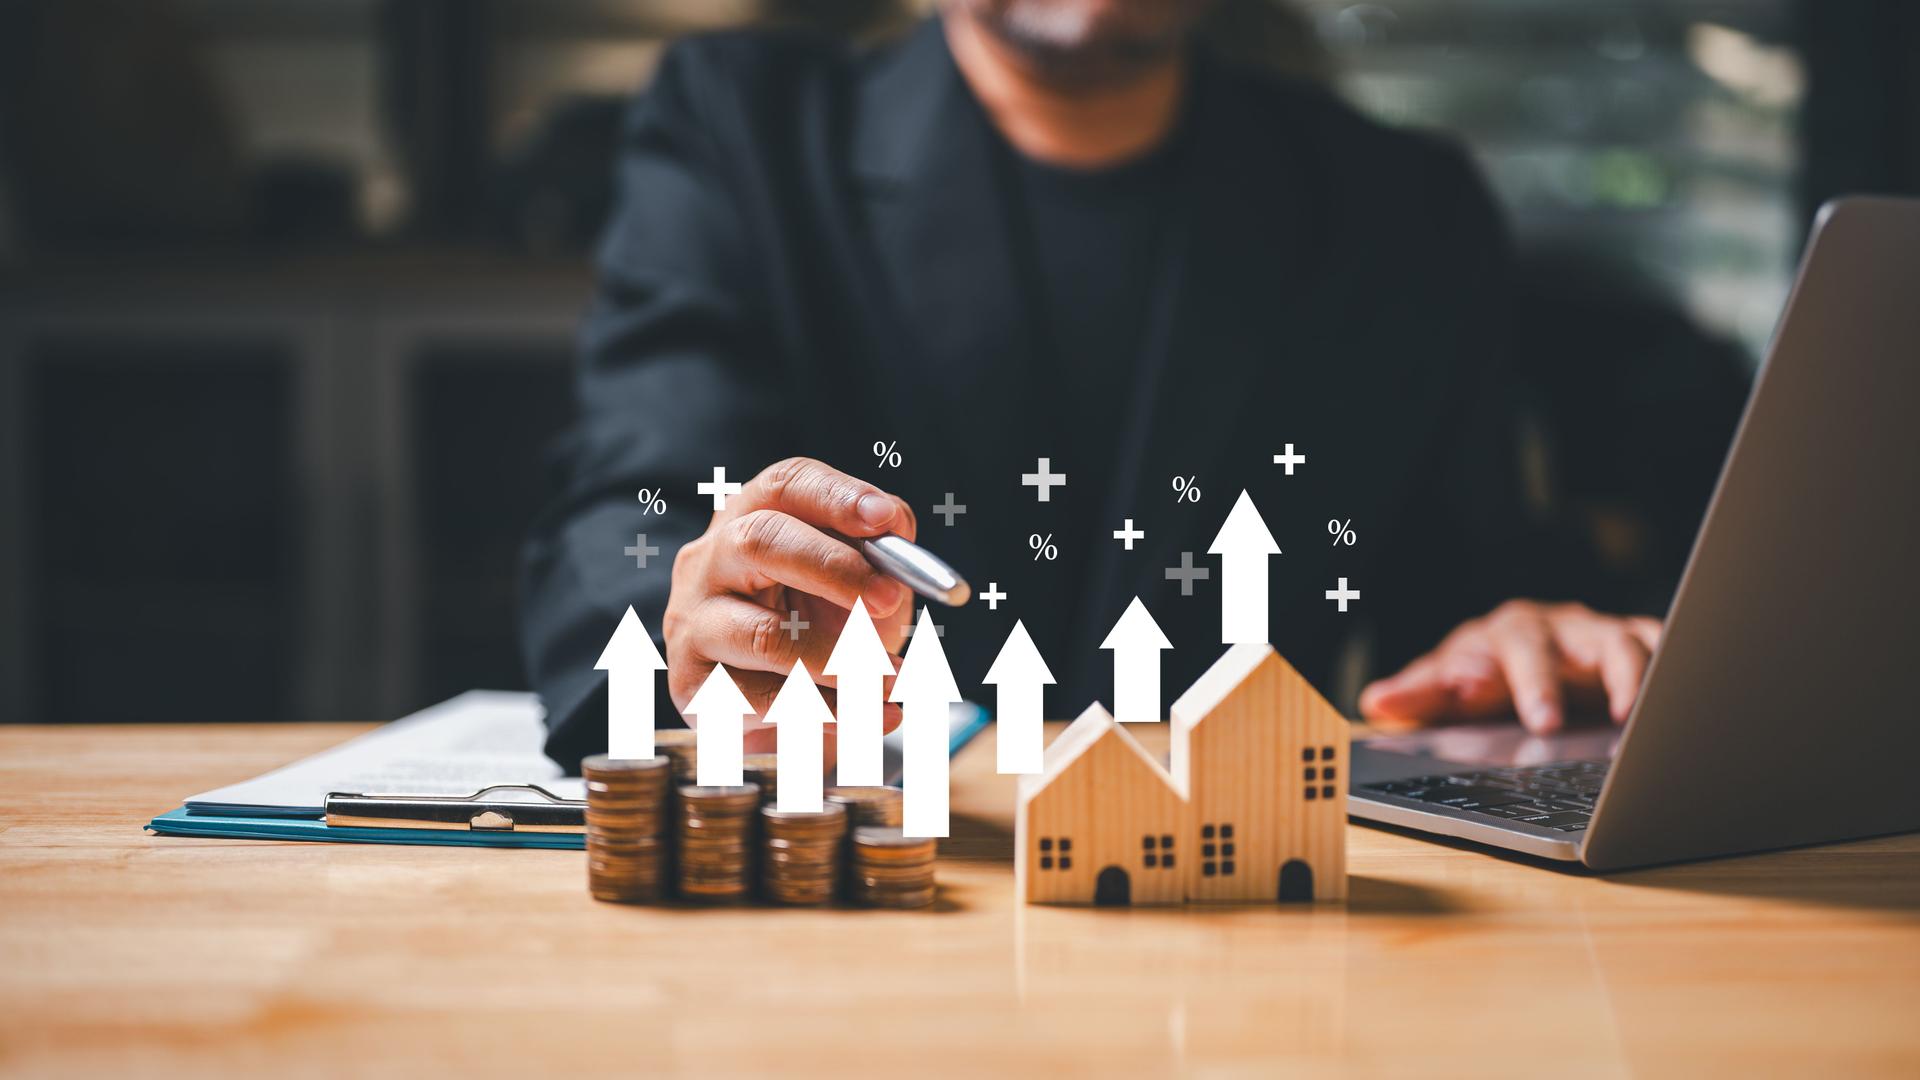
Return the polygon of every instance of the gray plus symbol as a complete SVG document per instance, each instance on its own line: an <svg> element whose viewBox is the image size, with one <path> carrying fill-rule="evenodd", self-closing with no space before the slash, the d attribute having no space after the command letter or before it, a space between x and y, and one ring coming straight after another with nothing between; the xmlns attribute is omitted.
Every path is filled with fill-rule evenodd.
<svg viewBox="0 0 1920 1080"><path fill-rule="evenodd" d="M787 619L779 623L780 627L788 632L791 640L797 640L801 632L810 628L810 622L800 619L798 610L790 610Z"/></svg>
<svg viewBox="0 0 1920 1080"><path fill-rule="evenodd" d="M1210 569L1193 565L1193 552L1183 551L1181 555L1181 566L1165 568L1165 578L1169 580L1179 580L1182 596L1189 596L1193 594L1194 581L1211 579Z"/></svg>
<svg viewBox="0 0 1920 1080"><path fill-rule="evenodd" d="M649 545L645 534L636 534L635 544L624 549L624 554L635 558L636 568L645 568L650 557L660 555L660 549L656 546Z"/></svg>
<svg viewBox="0 0 1920 1080"><path fill-rule="evenodd" d="M937 638L944 638L946 633L946 627L936 623L931 623L935 632ZM907 634L910 638L919 628L919 622L916 620L909 623L907 627Z"/></svg>
<svg viewBox="0 0 1920 1080"><path fill-rule="evenodd" d="M944 503L934 505L932 509L934 513L944 517L946 525L950 527L954 524L954 517L967 513L967 507L963 504L955 504L953 492L946 492Z"/></svg>

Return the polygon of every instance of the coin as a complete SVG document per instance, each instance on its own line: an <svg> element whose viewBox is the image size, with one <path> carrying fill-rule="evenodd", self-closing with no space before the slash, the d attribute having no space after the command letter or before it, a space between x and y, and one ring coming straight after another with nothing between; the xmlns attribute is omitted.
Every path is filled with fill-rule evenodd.
<svg viewBox="0 0 1920 1080"><path fill-rule="evenodd" d="M619 789L638 784L651 784L666 780L672 761L661 754L645 758L615 758L608 755L592 755L582 761L582 774L587 780L590 789L597 785L607 789Z"/></svg>
<svg viewBox="0 0 1920 1080"><path fill-rule="evenodd" d="M696 810L712 816L731 814L748 814L758 806L760 791L757 785L744 784L735 786L715 786L681 785L679 795L690 810Z"/></svg>
<svg viewBox="0 0 1920 1080"><path fill-rule="evenodd" d="M878 891L867 895L866 902L874 907L910 909L931 906L935 900L936 888L931 883L923 889L908 891Z"/></svg>
<svg viewBox="0 0 1920 1080"><path fill-rule="evenodd" d="M826 788L823 794L826 800L843 804L847 808L850 829L865 826L900 826L902 822L903 793L899 787L867 786L835 786Z"/></svg>

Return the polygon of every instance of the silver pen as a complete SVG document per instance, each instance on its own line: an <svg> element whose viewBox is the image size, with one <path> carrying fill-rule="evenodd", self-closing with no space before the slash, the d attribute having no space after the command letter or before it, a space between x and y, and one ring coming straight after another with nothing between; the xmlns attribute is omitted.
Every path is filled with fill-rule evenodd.
<svg viewBox="0 0 1920 1080"><path fill-rule="evenodd" d="M971 587L959 574L938 557L898 535L888 534L862 541L861 548L868 561L878 570L905 585L925 598L956 607L965 604L971 598Z"/></svg>

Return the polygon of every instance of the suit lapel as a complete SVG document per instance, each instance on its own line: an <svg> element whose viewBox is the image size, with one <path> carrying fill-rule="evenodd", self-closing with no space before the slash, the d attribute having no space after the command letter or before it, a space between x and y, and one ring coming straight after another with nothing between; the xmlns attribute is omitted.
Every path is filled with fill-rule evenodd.
<svg viewBox="0 0 1920 1080"><path fill-rule="evenodd" d="M853 133L852 168L874 256L874 301L893 316L880 361L897 392L890 400L919 402L919 424L942 435L944 446L961 447L983 417L999 422L1032 423L1036 403L1018 391L1035 360L1031 313L1016 276L1002 182L996 171L996 136L953 62L938 19L927 21L862 84Z"/></svg>

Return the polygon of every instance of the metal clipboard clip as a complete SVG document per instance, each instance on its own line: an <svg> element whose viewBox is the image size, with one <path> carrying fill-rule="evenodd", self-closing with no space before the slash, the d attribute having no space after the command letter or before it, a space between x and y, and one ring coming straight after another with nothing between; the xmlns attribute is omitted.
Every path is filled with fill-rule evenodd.
<svg viewBox="0 0 1920 1080"><path fill-rule="evenodd" d="M325 822L329 826L501 832L584 833L586 802L563 799L534 784L488 786L470 796L328 793L325 802Z"/></svg>

